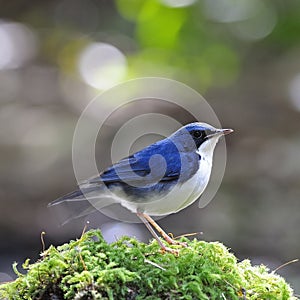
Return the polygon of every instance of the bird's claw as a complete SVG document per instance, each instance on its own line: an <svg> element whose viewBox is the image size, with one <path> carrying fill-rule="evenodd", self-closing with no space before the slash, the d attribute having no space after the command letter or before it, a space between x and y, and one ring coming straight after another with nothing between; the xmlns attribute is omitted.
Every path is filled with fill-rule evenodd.
<svg viewBox="0 0 300 300"><path fill-rule="evenodd" d="M167 247L161 248L161 253L163 253L163 254L167 252L170 253L174 254L175 256L179 256L179 251L180 253L179 249L175 249Z"/></svg>
<svg viewBox="0 0 300 300"><path fill-rule="evenodd" d="M172 238L167 238L169 239L164 239L171 245L179 245L183 247L187 247L188 246L187 242L182 242L175 240Z"/></svg>
<svg viewBox="0 0 300 300"><path fill-rule="evenodd" d="M188 246L187 242L182 242L174 240L173 241L175 245L179 245L186 248L187 246L188 248Z"/></svg>
<svg viewBox="0 0 300 300"><path fill-rule="evenodd" d="M177 249L167 247L163 245L164 246L160 245L162 246L161 248L161 252L163 253L167 252L177 255L175 256L179 256L180 249L177 248ZM178 241L172 239L171 242L169 239L168 243L171 245L175 245L180 246L185 248L189 246L188 245L186 242L182 242Z"/></svg>

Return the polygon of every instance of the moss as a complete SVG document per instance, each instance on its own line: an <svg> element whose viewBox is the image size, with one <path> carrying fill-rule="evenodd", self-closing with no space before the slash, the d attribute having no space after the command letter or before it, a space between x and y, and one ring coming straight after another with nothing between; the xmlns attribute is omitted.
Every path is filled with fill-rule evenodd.
<svg viewBox="0 0 300 300"><path fill-rule="evenodd" d="M76 299L80 300L97 299L217 299L245 299L250 300L261 299L296 299L291 288L282 277L268 270L265 266L251 266L249 259L238 262L235 256L221 243L182 239L188 243L188 248L180 248L179 256L169 253L161 253L156 240L149 244L144 244L132 238L125 237L112 244L106 244L99 230L91 230L83 235L80 239L58 247L52 246L42 254L42 258L38 262L31 264L28 259L22 266L28 272L24 275L18 272L16 263L13 267L18 277L15 281L0 285L0 299L36 299Z"/></svg>

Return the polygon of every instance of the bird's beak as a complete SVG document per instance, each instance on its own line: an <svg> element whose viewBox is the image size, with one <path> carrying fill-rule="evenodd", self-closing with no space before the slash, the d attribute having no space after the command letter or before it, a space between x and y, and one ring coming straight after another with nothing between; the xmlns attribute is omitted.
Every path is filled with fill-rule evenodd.
<svg viewBox="0 0 300 300"><path fill-rule="evenodd" d="M210 138L214 136L216 136L220 137L231 133L235 130L229 129L217 129L216 131L206 137L209 138Z"/></svg>
<svg viewBox="0 0 300 300"><path fill-rule="evenodd" d="M227 135L235 131L232 129L220 129L220 131L219 132L223 135Z"/></svg>

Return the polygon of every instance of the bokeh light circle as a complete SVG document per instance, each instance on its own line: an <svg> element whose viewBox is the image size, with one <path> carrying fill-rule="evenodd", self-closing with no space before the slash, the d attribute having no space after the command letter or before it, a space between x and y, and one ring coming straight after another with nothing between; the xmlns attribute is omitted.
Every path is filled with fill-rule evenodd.
<svg viewBox="0 0 300 300"><path fill-rule="evenodd" d="M89 85L97 89L103 90L111 87L123 80L126 74L127 70L127 64L125 55L117 48L112 45L104 43L91 43L84 49L80 55L78 65L79 72L84 81Z"/></svg>
<svg viewBox="0 0 300 300"><path fill-rule="evenodd" d="M161 3L167 6L172 7L176 7L176 8L189 6L194 4L197 1L195 0L160 0Z"/></svg>
<svg viewBox="0 0 300 300"><path fill-rule="evenodd" d="M32 59L33 59L37 52L38 43L37 38L34 32L27 26L23 24L15 22L0 22L0 69L15 69L20 67Z"/></svg>
<svg viewBox="0 0 300 300"><path fill-rule="evenodd" d="M300 73L297 73L292 79L289 84L288 90L289 96L290 101L293 106L296 110L300 111Z"/></svg>

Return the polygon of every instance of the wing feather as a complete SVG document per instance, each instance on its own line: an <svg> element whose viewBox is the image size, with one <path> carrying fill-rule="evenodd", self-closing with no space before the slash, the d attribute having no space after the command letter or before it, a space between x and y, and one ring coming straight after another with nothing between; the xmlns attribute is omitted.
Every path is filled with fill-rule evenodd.
<svg viewBox="0 0 300 300"><path fill-rule="evenodd" d="M164 181L177 180L180 174L181 164L180 155L176 147L172 142L166 139L149 146L138 152L128 157L121 160L108 168L96 177L91 178L82 184L95 184L104 183L108 184L126 181L127 183L134 182L138 182L147 184L156 181ZM160 157L154 163L151 170L149 162L152 156L158 154ZM163 159L165 163L163 167L161 163ZM157 173L152 171L157 170ZM162 177L162 172L164 173Z"/></svg>

